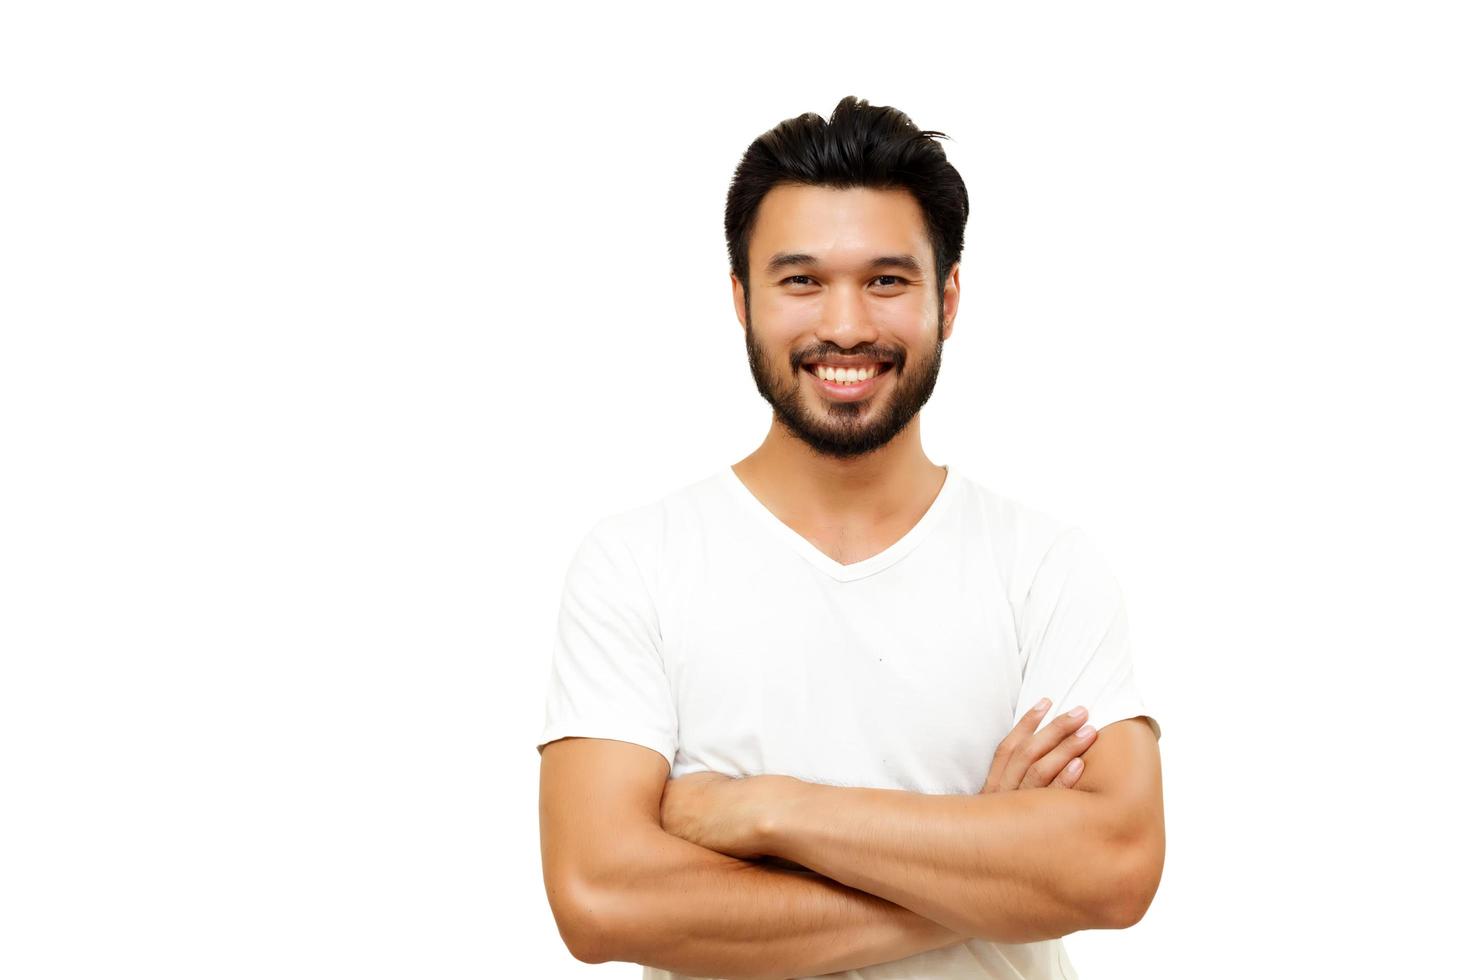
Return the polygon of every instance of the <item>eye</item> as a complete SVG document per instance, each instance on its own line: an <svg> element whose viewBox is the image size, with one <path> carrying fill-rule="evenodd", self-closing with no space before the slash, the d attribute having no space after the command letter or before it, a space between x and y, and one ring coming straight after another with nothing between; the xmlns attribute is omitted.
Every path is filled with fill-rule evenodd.
<svg viewBox="0 0 1470 980"><path fill-rule="evenodd" d="M793 283L796 280L808 280L810 277L803 275L796 275L785 278L781 282L781 284ZM804 283L794 283L798 285L804 285L807 283L803 282Z"/></svg>
<svg viewBox="0 0 1470 980"><path fill-rule="evenodd" d="M884 286L897 285L906 281L900 277L893 275L882 275L875 278L875 281L884 279L893 280L895 281L891 283L878 283Z"/></svg>

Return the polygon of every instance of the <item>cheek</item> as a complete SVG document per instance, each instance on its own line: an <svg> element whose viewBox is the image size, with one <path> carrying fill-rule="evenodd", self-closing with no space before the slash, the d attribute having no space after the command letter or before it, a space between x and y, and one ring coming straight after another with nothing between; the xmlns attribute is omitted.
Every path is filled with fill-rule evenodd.
<svg viewBox="0 0 1470 980"><path fill-rule="evenodd" d="M776 367L784 370L789 369L791 356L797 348L806 346L814 335L814 330L789 329L785 327L775 327L765 321L758 320L754 340L764 353L766 359Z"/></svg>
<svg viewBox="0 0 1470 980"><path fill-rule="evenodd" d="M875 324L908 341L921 335L928 325L938 322L938 309L936 305L915 293L875 306L872 314Z"/></svg>
<svg viewBox="0 0 1470 980"><path fill-rule="evenodd" d="M767 309L753 311L753 315L763 335L773 343L790 345L821 328L824 322L820 303L802 303L798 301L771 302Z"/></svg>

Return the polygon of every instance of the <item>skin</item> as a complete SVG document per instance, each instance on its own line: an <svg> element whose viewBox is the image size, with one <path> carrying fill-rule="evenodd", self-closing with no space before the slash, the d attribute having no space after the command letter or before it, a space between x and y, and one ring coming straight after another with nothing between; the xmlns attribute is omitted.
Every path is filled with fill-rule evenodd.
<svg viewBox="0 0 1470 980"><path fill-rule="evenodd" d="M883 551L914 525L936 497L947 474L925 455L920 441L919 412L936 385L943 342L951 336L959 302L959 264L950 269L940 293L938 272L918 201L906 191L779 185L763 197L750 237L750 291L731 273L732 295L756 386L773 410L772 425L761 446L731 469L774 514L840 563L849 564ZM829 354L873 354L895 360L870 396L856 402L836 401L799 365L810 357ZM869 265L877 257L909 254L920 263L920 271ZM815 261L766 271L776 254L809 254Z"/></svg>

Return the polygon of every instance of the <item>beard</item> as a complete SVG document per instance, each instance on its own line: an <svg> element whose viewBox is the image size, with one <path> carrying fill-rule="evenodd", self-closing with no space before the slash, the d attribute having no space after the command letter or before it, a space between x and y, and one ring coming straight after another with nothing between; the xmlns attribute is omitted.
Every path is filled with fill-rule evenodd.
<svg viewBox="0 0 1470 980"><path fill-rule="evenodd" d="M745 339L749 364L758 390L785 429L821 456L838 459L858 458L884 446L903 431L931 397L937 383L943 345L942 322L935 332L935 343L928 357L910 364L903 350L894 350L885 387L864 399L842 403L803 393L805 371L798 355L783 362L771 356L754 341L754 326L747 303ZM819 403L815 409L808 407L814 397Z"/></svg>

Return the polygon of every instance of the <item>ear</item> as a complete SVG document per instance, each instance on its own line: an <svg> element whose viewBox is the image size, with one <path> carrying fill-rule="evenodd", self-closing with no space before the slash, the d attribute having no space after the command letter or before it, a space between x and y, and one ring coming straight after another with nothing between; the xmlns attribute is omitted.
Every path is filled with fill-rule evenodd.
<svg viewBox="0 0 1470 980"><path fill-rule="evenodd" d="M944 327L941 339L948 341L953 331L954 320L957 314L959 302L959 276L960 266L957 261L953 266L944 288L943 299L943 319Z"/></svg>
<svg viewBox="0 0 1470 980"><path fill-rule="evenodd" d="M732 289L732 296L737 318L743 331L747 329L745 313L745 300L744 289L733 270L730 274Z"/></svg>

